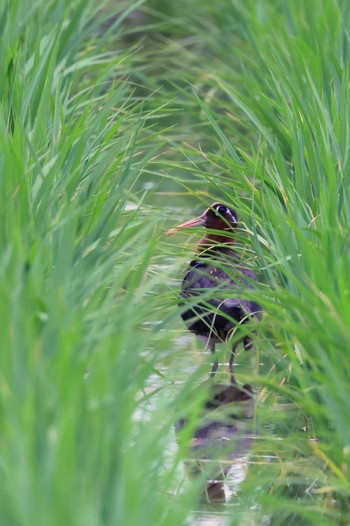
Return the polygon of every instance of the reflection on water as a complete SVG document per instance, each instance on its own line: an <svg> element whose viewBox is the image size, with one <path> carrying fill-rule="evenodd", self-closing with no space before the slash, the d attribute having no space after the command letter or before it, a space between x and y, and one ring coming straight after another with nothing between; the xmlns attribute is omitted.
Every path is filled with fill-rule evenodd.
<svg viewBox="0 0 350 526"><path fill-rule="evenodd" d="M190 520L188 524L190 526L227 526L230 522L226 514L222 513L215 513L207 512L205 516L198 513L193 515Z"/></svg>
<svg viewBox="0 0 350 526"><path fill-rule="evenodd" d="M226 475L226 479L224 487L225 495L225 500L229 500L233 496L237 494L237 491L240 485L246 477L247 473L248 463L247 465L248 456L242 456L238 461L238 459L233 463L231 467L228 471Z"/></svg>
<svg viewBox="0 0 350 526"><path fill-rule="evenodd" d="M254 401L250 386L245 385L242 389L235 385L211 385L208 397L204 404L199 424L195 428L186 463L187 476L200 478L202 487L203 501L211 504L227 502L236 494L239 486L246 477L248 456L252 443L252 419L254 412ZM178 440L181 441L181 433L185 431L188 424L186 419L181 419L177 424L176 428ZM214 515L214 520L207 524L222 524L222 516Z"/></svg>
<svg viewBox="0 0 350 526"><path fill-rule="evenodd" d="M302 462L308 465L308 459L303 456L297 465L295 460L300 458L298 441L293 433L302 429L299 413L293 404L280 397L262 410L261 394L254 395L259 402L258 408L259 434L256 429L256 402L247 386L243 389L225 384L213 385L203 404L202 413L189 423L193 426L188 432L187 424L197 403L187 408L185 400L193 401L199 387L212 385L208 382L199 383L205 377L210 366L210 355L192 345L192 338L184 333L177 343L182 352L177 353L175 345L162 355L162 365L156 365L156 373L150 376L138 409L134 415L135 419L144 421L151 420L158 411L162 419L170 407L175 411L179 410L178 417L183 415L183 408L189 412L182 418L178 418L174 435L170 430L167 450L170 463L178 451L183 436L184 444L188 447L189 433L191 439L186 460L179 468L179 488L185 478L201 486L201 499L185 526L228 526L233 524L233 514L243 520L237 523L247 526L273 524L268 517L260 517L259 500L252 500L242 508L242 482L246 493L247 485L251 486L255 493L262 492L263 496L269 491L264 478L268 472L272 484L279 471L279 465L285 474L294 464L301 474ZM296 451L295 459L292 451ZM254 441L254 453L252 447Z"/></svg>
<svg viewBox="0 0 350 526"><path fill-rule="evenodd" d="M247 474L248 458L253 439L254 400L249 385L241 389L233 385L221 384L213 384L204 405L200 420L192 436L188 457L184 463L185 477L201 481L202 495L202 508L194 511L187 526L222 526L229 524L227 512L221 505L232 502ZM191 384L201 362L206 372L205 362L206 354L210 357L210 353L205 353L200 348L195 355L190 350L184 357L183 348L190 348L191 338L186 332L176 343L182 350L183 357L180 363L173 365L173 355L169 357L169 366L165 360L161 366L157 365L157 374L152 374L149 379L145 402L140 404L134 415L135 419L144 421L156 410L159 403L168 399L169 387L175 393L188 383L177 379L182 377L185 368L187 378L192 378ZM168 450L170 456L174 455L187 424L186 418L179 420L175 427L176 442L169 441ZM198 385L196 381L190 390L205 387L208 382ZM169 379L169 370L174 377ZM164 387L166 392L164 397Z"/></svg>

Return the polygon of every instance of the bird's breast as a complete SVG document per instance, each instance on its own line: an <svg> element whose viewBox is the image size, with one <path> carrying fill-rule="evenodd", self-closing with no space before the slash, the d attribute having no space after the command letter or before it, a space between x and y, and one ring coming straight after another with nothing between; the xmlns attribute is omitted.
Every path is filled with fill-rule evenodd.
<svg viewBox="0 0 350 526"><path fill-rule="evenodd" d="M212 289L216 288L223 289L231 289L250 288L249 280L253 280L256 279L254 274L250 271L241 267L228 266L212 264L196 260L192 260L185 274L182 286L182 290L196 294L200 288L203 292L206 289Z"/></svg>

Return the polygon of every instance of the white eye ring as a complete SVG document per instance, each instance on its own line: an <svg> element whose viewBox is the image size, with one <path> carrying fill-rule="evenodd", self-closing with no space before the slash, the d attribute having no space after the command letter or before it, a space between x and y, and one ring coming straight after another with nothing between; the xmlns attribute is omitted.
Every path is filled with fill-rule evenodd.
<svg viewBox="0 0 350 526"><path fill-rule="evenodd" d="M219 205L216 209L217 213L221 214L222 215L223 215L229 212L228 208L222 205ZM230 215L232 215L231 213Z"/></svg>

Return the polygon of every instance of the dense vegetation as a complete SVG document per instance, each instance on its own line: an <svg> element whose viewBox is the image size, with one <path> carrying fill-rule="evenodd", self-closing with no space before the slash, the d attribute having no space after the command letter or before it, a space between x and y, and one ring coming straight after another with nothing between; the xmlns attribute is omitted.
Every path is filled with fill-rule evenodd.
<svg viewBox="0 0 350 526"><path fill-rule="evenodd" d="M349 63L350 6L346 0L275 0L164 2L152 0L129 2L3 0L0 9L0 105L1 220L0 225L1 362L0 373L0 524L6 526L43 525L140 526L198 524L211 514L199 501L201 480L188 477L183 468L191 436L190 432L176 445L173 424L186 413L195 427L205 392L197 386L207 373L209 360L180 322L177 305L178 281L194 244L187 237L165 238L166 228L193 216L214 199L221 199L237 208L242 222L238 242L241 252L259 274L260 286L252 293L265 310L254 353L240 353L237 377L254 386L256 402L255 436L246 477L235 496L218 513L212 524L348 524L350 520L350 431L349 422L350 262L349 233L350 211L350 132Z"/></svg>

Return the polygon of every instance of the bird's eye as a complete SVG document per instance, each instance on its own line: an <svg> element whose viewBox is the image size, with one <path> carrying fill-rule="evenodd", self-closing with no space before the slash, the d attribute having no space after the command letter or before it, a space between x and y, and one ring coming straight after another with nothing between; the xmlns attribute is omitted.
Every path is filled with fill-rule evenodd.
<svg viewBox="0 0 350 526"><path fill-rule="evenodd" d="M221 206L218 206L216 210L219 214L223 215L227 213L227 208L225 206L219 205Z"/></svg>

